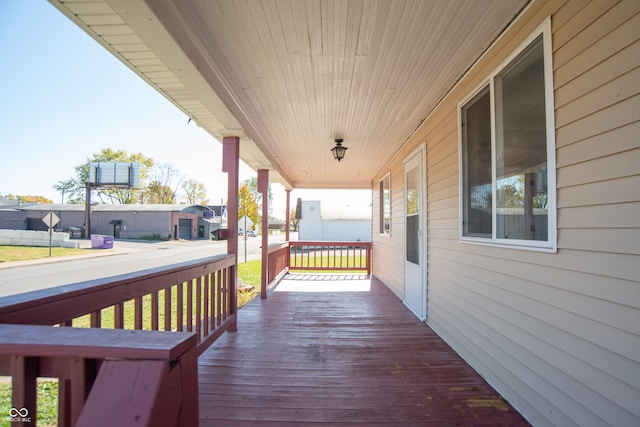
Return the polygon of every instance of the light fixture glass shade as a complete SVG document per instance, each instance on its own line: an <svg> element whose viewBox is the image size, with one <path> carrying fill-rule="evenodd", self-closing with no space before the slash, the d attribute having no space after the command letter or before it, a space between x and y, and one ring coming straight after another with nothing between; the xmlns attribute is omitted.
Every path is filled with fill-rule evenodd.
<svg viewBox="0 0 640 427"><path fill-rule="evenodd" d="M346 152L347 148L342 146L342 139L336 139L335 142L336 142L336 146L330 150L334 153L333 154L334 158L340 162L343 159Z"/></svg>

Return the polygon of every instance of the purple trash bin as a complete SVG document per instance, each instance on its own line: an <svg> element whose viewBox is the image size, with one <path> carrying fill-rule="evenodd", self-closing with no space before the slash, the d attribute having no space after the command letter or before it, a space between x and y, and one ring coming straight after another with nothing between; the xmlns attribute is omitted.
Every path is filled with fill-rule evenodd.
<svg viewBox="0 0 640 427"><path fill-rule="evenodd" d="M101 235L95 234L91 234L91 247L95 249L109 249L113 248L114 240L112 236Z"/></svg>

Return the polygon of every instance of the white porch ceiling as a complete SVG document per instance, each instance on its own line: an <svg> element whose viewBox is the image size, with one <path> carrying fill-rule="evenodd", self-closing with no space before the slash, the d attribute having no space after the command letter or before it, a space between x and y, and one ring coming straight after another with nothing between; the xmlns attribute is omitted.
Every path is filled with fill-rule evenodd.
<svg viewBox="0 0 640 427"><path fill-rule="evenodd" d="M251 167L271 169L271 180L292 188L370 188L372 179L412 134L443 97L526 5L527 0L119 0L50 0L53 4L218 140L225 135L241 135L241 157ZM341 137L349 151L339 164L330 154L334 139Z"/></svg>

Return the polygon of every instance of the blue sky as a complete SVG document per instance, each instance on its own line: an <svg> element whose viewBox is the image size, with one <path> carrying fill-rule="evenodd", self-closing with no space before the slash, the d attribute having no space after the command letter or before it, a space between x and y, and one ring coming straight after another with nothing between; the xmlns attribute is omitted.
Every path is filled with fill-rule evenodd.
<svg viewBox="0 0 640 427"><path fill-rule="evenodd" d="M221 172L221 144L192 122L188 124L188 117L136 75L45 0L0 0L0 160L0 194L44 195L59 204L61 197L51 186L75 175L74 168L103 148L123 149L129 152L141 152L159 163L167 163L182 174L204 184L211 204L226 198L226 174ZM278 185L273 187L274 195L273 214L284 217L284 190ZM292 194L292 208L297 196L307 200L323 200L327 193L295 190ZM352 205L355 197L368 206L370 191L343 192ZM241 180L255 175L251 169L245 166L240 170ZM334 190L332 200L338 201Z"/></svg>

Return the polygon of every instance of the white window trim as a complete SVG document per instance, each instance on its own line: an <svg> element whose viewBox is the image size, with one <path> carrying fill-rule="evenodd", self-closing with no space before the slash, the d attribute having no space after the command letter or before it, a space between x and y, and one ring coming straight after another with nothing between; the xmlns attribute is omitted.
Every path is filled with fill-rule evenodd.
<svg viewBox="0 0 640 427"><path fill-rule="evenodd" d="M556 156L554 94L553 78L551 18L549 17L535 30L497 67L465 98L458 105L458 125L459 205L459 239L460 243L466 243L497 247L557 253ZM516 57L542 34L543 38L544 70L547 153L548 237L547 241L507 239L497 238L496 215L496 175L495 154L496 134L495 111L495 94L494 81L496 76ZM471 99L489 85L490 99L491 131L491 144L492 154L491 158L492 178L492 238L463 236L464 203L463 180L464 175L462 143L463 139L462 116L462 109Z"/></svg>
<svg viewBox="0 0 640 427"><path fill-rule="evenodd" d="M386 237L390 237L392 232L392 206L391 183L391 175L389 171L378 181L379 201L379 211L378 219L380 222L378 229L378 235ZM384 196L381 190L383 181L386 179L388 180L389 188L389 232L385 233L382 231L383 227L384 219L383 202Z"/></svg>

